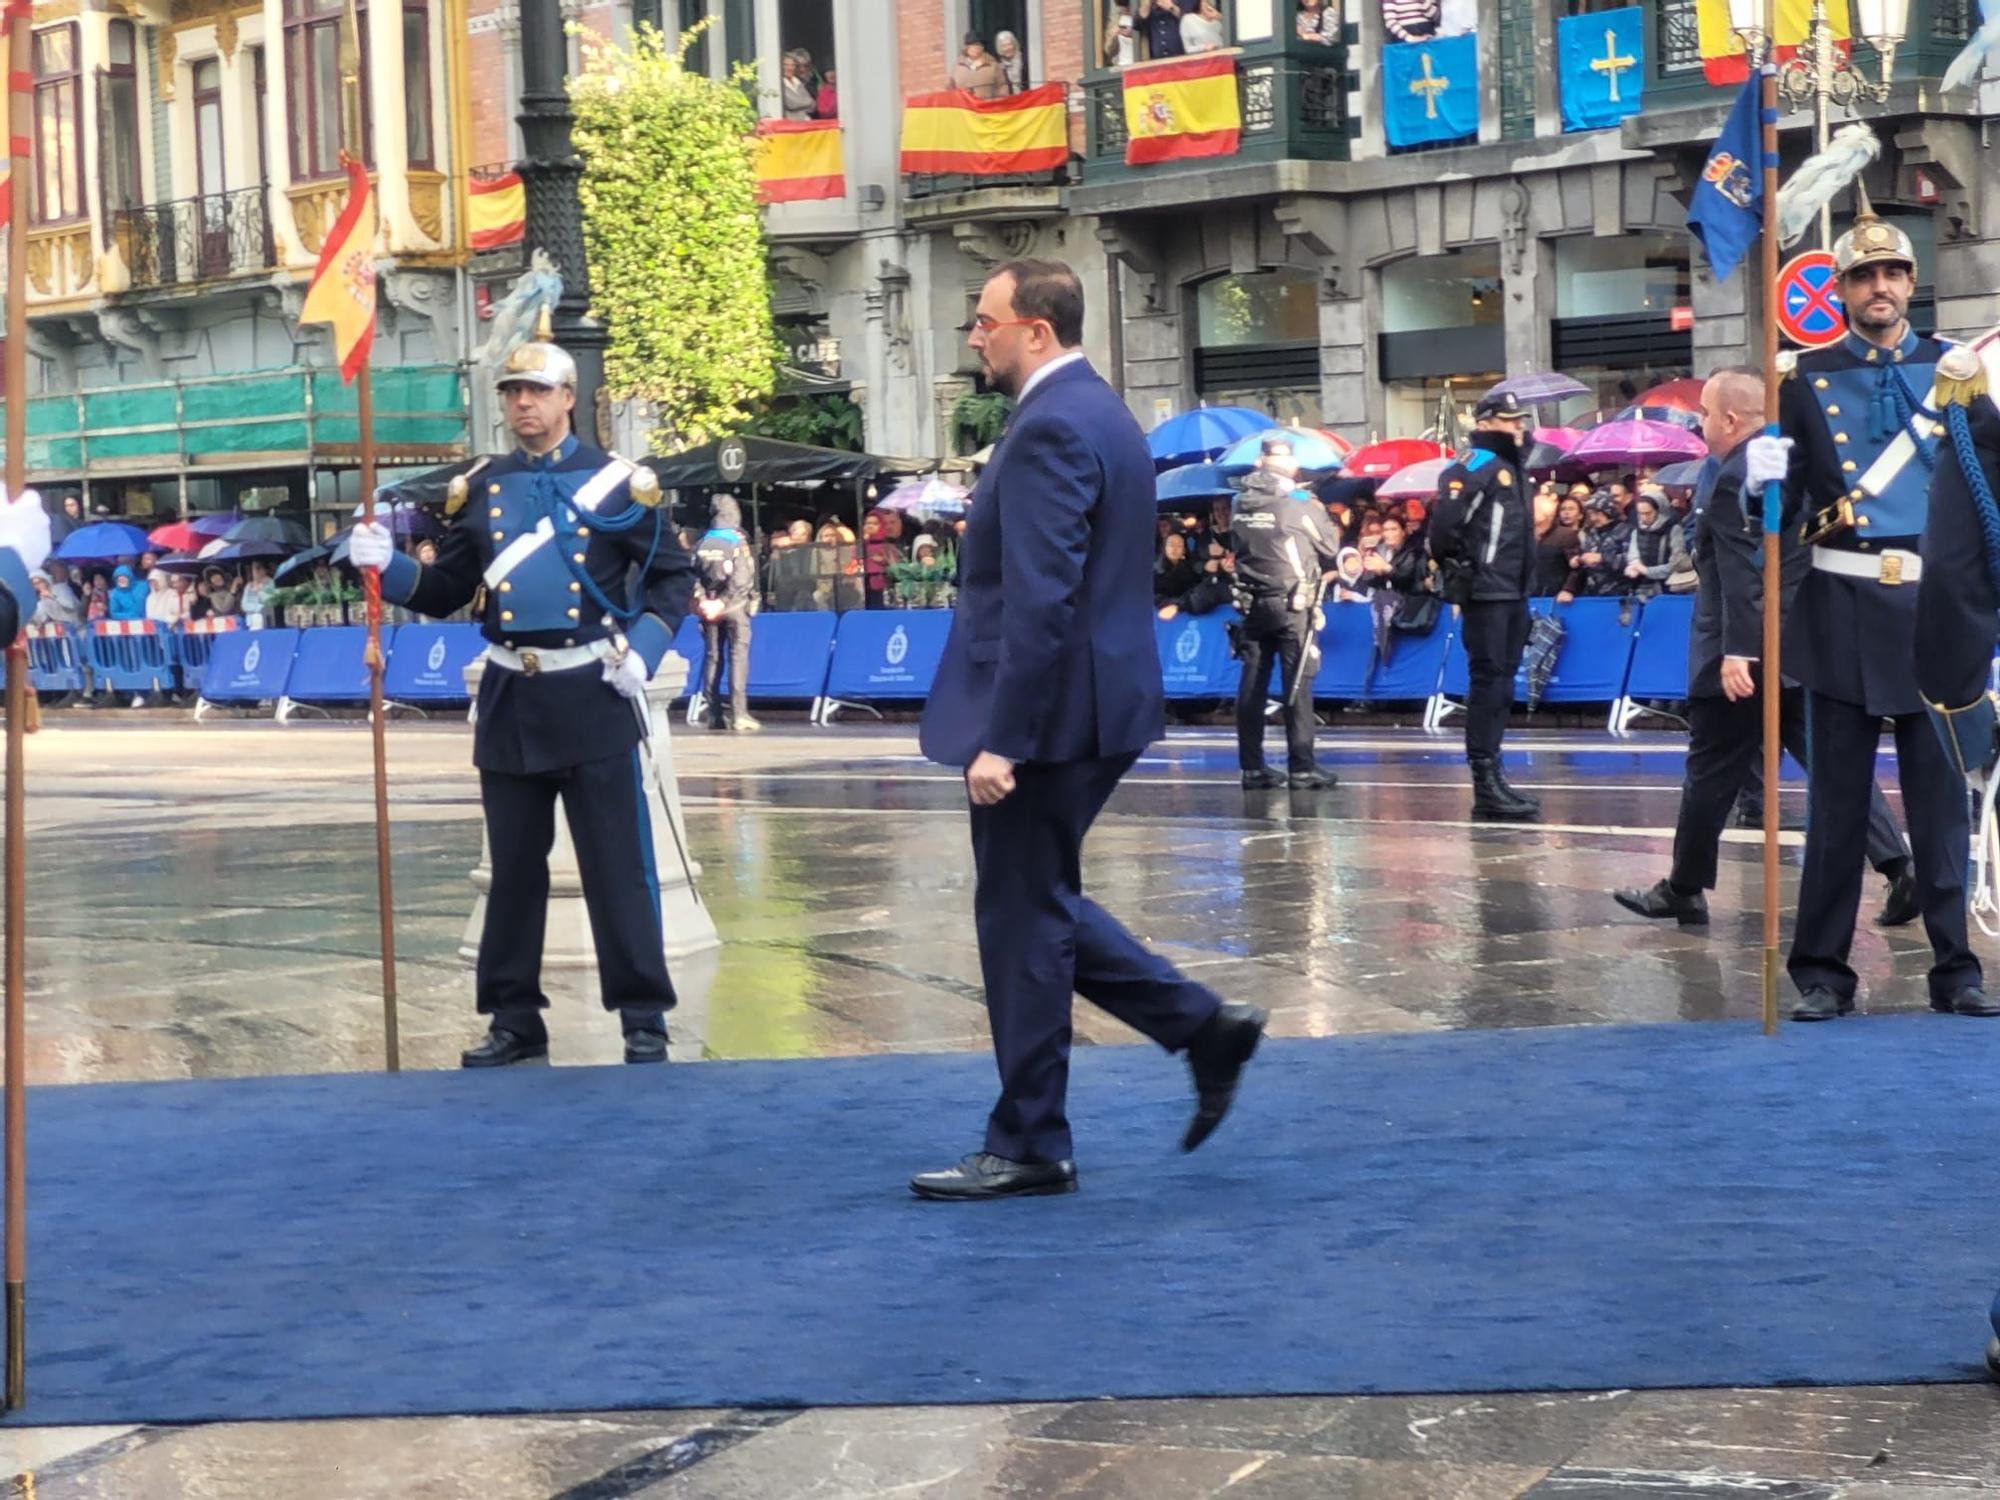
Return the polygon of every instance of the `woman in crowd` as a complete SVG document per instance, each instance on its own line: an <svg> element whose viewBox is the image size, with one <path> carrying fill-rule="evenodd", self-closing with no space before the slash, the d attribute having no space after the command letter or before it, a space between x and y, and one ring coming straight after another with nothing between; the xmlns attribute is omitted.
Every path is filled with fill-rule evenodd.
<svg viewBox="0 0 2000 1500"><path fill-rule="evenodd" d="M69 612L77 619L81 621L84 603L82 591L72 581L69 569L64 563L51 558L43 566L50 581L51 593L60 608Z"/></svg>
<svg viewBox="0 0 2000 1500"><path fill-rule="evenodd" d="M884 607L889 583L888 567L902 559L899 545L888 535L888 522L885 513L879 510L871 510L864 516L861 550L866 603L866 608L877 609Z"/></svg>
<svg viewBox="0 0 2000 1500"><path fill-rule="evenodd" d="M66 602L56 594L51 576L45 571L37 570L30 575L36 598L36 604L30 623L37 625L61 625L72 631L82 623L81 612L74 601L74 590L70 591L70 602Z"/></svg>
<svg viewBox="0 0 2000 1500"><path fill-rule="evenodd" d="M988 100L1000 97L1006 90L1006 78L997 61L986 49L984 41L977 33L968 32L964 35L961 58L951 73L951 83L954 88L970 93L977 99Z"/></svg>
<svg viewBox="0 0 2000 1500"><path fill-rule="evenodd" d="M184 595L176 588L177 578L171 579L166 573L156 570L147 579L148 592L143 605L143 618L163 627L171 627L187 619L187 608Z"/></svg>
<svg viewBox="0 0 2000 1500"><path fill-rule="evenodd" d="M109 618L109 585L103 573L95 572L90 574L84 600L86 622Z"/></svg>
<svg viewBox="0 0 2000 1500"><path fill-rule="evenodd" d="M1295 24L1296 33L1301 40L1324 45L1337 44L1340 38L1340 24L1336 8L1328 4L1326 0L1297 0L1298 8Z"/></svg>
<svg viewBox="0 0 2000 1500"><path fill-rule="evenodd" d="M1178 530L1164 536L1156 562L1154 580L1154 602L1160 618L1173 619L1185 598L1199 580L1200 570L1190 557L1187 539Z"/></svg>
<svg viewBox="0 0 2000 1500"><path fill-rule="evenodd" d="M107 618L120 621L135 621L147 618L148 589L140 583L132 566L122 564L114 571L107 601Z"/></svg>
<svg viewBox="0 0 2000 1500"><path fill-rule="evenodd" d="M1546 528L1541 525L1539 496L1537 504L1537 531L1534 591L1537 596L1556 596L1567 588L1573 557L1577 554L1582 515L1581 504L1567 495L1556 500L1552 489L1551 496L1554 501Z"/></svg>
<svg viewBox="0 0 2000 1500"><path fill-rule="evenodd" d="M1025 91L1027 86L1026 61L1016 36L1012 31L1002 30L995 35L995 55L1005 82L1005 93L1016 94Z"/></svg>
<svg viewBox="0 0 2000 1500"><path fill-rule="evenodd" d="M1214 0L1200 0L1198 8L1187 11L1182 17L1180 26L1183 48L1186 53L1193 54L1223 50L1229 44L1220 9Z"/></svg>
<svg viewBox="0 0 2000 1500"><path fill-rule="evenodd" d="M784 118L789 121L808 121L814 117L816 96L810 80L812 65L810 53L804 49L793 49L783 54L781 62L781 97Z"/></svg>
<svg viewBox="0 0 2000 1500"><path fill-rule="evenodd" d="M1559 602L1567 602L1580 594L1591 596L1615 595L1621 593L1627 543L1613 502L1608 495L1595 495L1584 509L1584 523L1579 533L1576 552L1571 559L1571 572L1563 590L1557 596Z"/></svg>
<svg viewBox="0 0 2000 1500"><path fill-rule="evenodd" d="M1336 558L1335 578L1330 597L1336 602L1366 602L1370 597L1363 552L1359 546L1348 546L1341 549Z"/></svg>
<svg viewBox="0 0 2000 1500"><path fill-rule="evenodd" d="M247 624L252 628L261 628L266 607L266 596L272 588L271 570L264 563L253 561L250 565L248 579L244 586L239 602ZM422 543L419 547L419 559L421 562L421 547L430 544Z"/></svg>
<svg viewBox="0 0 2000 1500"><path fill-rule="evenodd" d="M231 575L221 567L210 567L204 577L208 585L207 608L209 615L222 616L234 615L239 612L238 596Z"/></svg>
<svg viewBox="0 0 2000 1500"><path fill-rule="evenodd" d="M1633 596L1644 599L1661 593L1669 576L1690 566L1682 527L1673 511L1664 502L1664 492L1649 484L1640 492L1633 505L1634 519L1628 542L1624 572Z"/></svg>

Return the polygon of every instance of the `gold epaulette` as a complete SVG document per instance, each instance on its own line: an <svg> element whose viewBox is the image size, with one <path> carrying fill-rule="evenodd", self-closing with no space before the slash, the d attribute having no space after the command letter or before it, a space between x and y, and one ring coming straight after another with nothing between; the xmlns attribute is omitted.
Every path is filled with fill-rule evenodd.
<svg viewBox="0 0 2000 1500"><path fill-rule="evenodd" d="M489 462L489 458L483 457L474 462L462 473L453 477L448 483L445 510L447 520L454 518L467 502L470 495L470 482Z"/></svg>
<svg viewBox="0 0 2000 1500"><path fill-rule="evenodd" d="M1973 346L1961 344L1947 349L1939 359L1935 373L1935 392L1939 406L1954 405L1968 407L1979 397L1987 393L1988 385L1984 362Z"/></svg>
<svg viewBox="0 0 2000 1500"><path fill-rule="evenodd" d="M657 473L642 464L634 466L633 472L628 481L629 492L634 503L646 508L656 508L661 502L662 492Z"/></svg>

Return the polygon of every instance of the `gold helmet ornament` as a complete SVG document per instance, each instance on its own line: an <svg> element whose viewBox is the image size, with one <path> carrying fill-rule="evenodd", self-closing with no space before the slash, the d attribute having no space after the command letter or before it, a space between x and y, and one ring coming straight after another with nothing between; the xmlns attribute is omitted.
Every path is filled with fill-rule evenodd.
<svg viewBox="0 0 2000 1500"><path fill-rule="evenodd" d="M503 389L510 384L521 383L552 389L565 386L574 389L577 382L577 368L573 358L553 342L552 322L548 308L544 306L537 321L534 340L520 345L507 356L496 378L496 388Z"/></svg>
<svg viewBox="0 0 2000 1500"><path fill-rule="evenodd" d="M1865 191L1857 180L1855 187L1857 212L1851 228L1835 240L1832 251L1837 275L1843 276L1856 269L1876 263L1905 264L1915 271L1916 260L1913 242L1902 230L1881 220L1874 213Z"/></svg>

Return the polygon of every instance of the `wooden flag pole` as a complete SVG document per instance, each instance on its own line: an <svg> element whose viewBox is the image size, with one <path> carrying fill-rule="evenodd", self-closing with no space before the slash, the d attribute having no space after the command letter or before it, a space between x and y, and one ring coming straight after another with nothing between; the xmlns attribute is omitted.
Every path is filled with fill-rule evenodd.
<svg viewBox="0 0 2000 1500"><path fill-rule="evenodd" d="M1763 495L1764 551L1763 645L1762 649L1764 754L1762 1020L1765 1035L1776 1035L1778 1028L1779 910L1778 838L1779 834L1781 729L1780 621L1782 578L1780 548L1781 504L1779 484L1771 483ZM1761 116L1763 191L1762 271L1764 287L1764 325L1765 433L1778 436L1779 397L1777 291L1779 269L1777 79L1772 65L1776 31L1776 0L1765 0Z"/></svg>
<svg viewBox="0 0 2000 1500"><path fill-rule="evenodd" d="M24 742L30 712L25 647L17 641L6 649L4 949L4 1140L5 1409L19 1409L25 1401L25 935L25 817ZM26 244L32 92L24 83L31 75L31 15L25 0L10 0L3 12L7 29L9 155L7 245L5 384L5 482L10 499L25 492L26 320Z"/></svg>
<svg viewBox="0 0 2000 1500"><path fill-rule="evenodd" d="M367 638L365 658L369 670L376 830L376 851L386 1070L400 1071L399 1023L396 978L384 691L385 660L381 648L382 603L380 569L363 568ZM340 50L343 85L342 136L344 153L359 163L363 158L362 106L359 63L361 42L354 0L348 2ZM363 525L376 522L376 462L370 359L362 359L356 376ZM363 255L372 258L373 245L358 247Z"/></svg>

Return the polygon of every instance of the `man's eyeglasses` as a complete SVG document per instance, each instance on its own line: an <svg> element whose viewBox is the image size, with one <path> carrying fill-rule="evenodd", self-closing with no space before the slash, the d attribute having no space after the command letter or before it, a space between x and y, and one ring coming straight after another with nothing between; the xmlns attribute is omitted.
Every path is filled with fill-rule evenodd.
<svg viewBox="0 0 2000 1500"><path fill-rule="evenodd" d="M959 331L968 334L975 331L988 334L1002 328L1018 326L1027 326L1048 321L1047 319L1035 317L998 320L983 314L976 314L968 324L962 325Z"/></svg>

